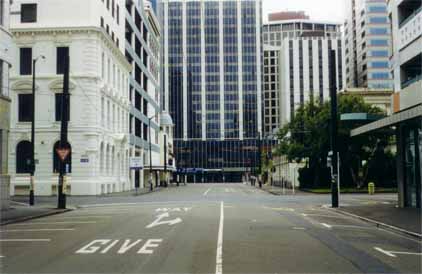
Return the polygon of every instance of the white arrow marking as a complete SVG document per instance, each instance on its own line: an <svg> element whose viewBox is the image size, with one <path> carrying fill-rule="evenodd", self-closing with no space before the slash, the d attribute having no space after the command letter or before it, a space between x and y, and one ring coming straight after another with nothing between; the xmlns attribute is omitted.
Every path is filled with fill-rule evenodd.
<svg viewBox="0 0 422 274"><path fill-rule="evenodd" d="M374 247L374 249L390 257L397 257L397 256L388 251L382 249L378 247Z"/></svg>
<svg viewBox="0 0 422 274"><path fill-rule="evenodd" d="M321 225L323 225L325 227L330 229L331 227L332 229L332 226L325 223L321 223Z"/></svg>
<svg viewBox="0 0 422 274"><path fill-rule="evenodd" d="M393 257L398 257L394 254L411 255L422 256L422 253L407 252L397 251L390 251L384 250L378 247L374 247L374 249L388 256Z"/></svg>
<svg viewBox="0 0 422 274"><path fill-rule="evenodd" d="M161 221L162 219L170 217L168 212L158 215L156 220L147 226L146 227L146 228L150 228L161 225L165 224L172 225L182 222L182 220L181 218L177 218L172 220L165 221Z"/></svg>

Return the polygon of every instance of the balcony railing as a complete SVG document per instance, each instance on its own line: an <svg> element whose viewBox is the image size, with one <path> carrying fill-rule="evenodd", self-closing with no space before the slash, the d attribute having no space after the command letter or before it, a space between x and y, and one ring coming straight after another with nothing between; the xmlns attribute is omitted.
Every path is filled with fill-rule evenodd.
<svg viewBox="0 0 422 274"><path fill-rule="evenodd" d="M422 80L422 74L420 75L418 75L413 78L408 80L404 82L402 82L401 87L403 89L404 89L414 83L418 81Z"/></svg>
<svg viewBox="0 0 422 274"><path fill-rule="evenodd" d="M412 19L420 12L422 11L422 6L421 6L416 10L412 13L412 14L399 24L399 28L401 28Z"/></svg>

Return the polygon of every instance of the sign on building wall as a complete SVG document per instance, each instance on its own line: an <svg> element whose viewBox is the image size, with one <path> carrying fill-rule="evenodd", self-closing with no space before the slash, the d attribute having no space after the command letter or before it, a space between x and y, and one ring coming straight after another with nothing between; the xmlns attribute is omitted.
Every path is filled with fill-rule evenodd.
<svg viewBox="0 0 422 274"><path fill-rule="evenodd" d="M130 169L137 170L141 169L143 168L143 164L142 157L131 157L130 160Z"/></svg>

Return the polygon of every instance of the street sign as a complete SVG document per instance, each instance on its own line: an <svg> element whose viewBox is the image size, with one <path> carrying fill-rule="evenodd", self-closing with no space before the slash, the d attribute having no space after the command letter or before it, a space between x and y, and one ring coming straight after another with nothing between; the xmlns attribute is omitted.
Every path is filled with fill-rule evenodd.
<svg viewBox="0 0 422 274"><path fill-rule="evenodd" d="M56 151L57 155L58 155L62 162L64 162L70 153L70 149L68 148L57 148Z"/></svg>
<svg viewBox="0 0 422 274"><path fill-rule="evenodd" d="M143 168L143 164L142 157L131 157L130 160L130 169L138 170Z"/></svg>

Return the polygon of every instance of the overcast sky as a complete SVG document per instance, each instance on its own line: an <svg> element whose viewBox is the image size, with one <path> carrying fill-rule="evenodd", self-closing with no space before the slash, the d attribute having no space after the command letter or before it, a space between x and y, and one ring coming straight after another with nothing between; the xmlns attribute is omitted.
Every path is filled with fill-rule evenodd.
<svg viewBox="0 0 422 274"><path fill-rule="evenodd" d="M302 10L306 12L310 17L310 19L323 20L333 22L343 23L345 18L345 0L263 0L263 21L267 23L268 13L282 11L295 11Z"/></svg>

